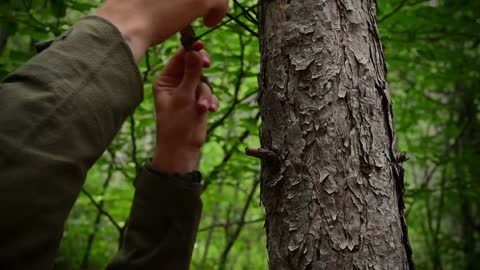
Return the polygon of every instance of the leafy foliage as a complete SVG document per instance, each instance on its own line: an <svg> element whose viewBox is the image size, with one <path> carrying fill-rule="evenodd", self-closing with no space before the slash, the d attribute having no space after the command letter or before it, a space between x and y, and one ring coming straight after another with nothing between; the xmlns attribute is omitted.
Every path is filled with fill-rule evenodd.
<svg viewBox="0 0 480 270"><path fill-rule="evenodd" d="M378 15L389 71L389 81L393 97L399 150L408 151L410 159L406 164L407 211L410 236L418 269L475 269L475 259L479 257L480 201L477 197L480 192L479 172L480 152L480 125L479 120L480 88L480 2L472 0L378 0ZM222 109L211 117L208 140L205 146L200 170L204 176L204 207L203 216L195 247L192 269L268 269L263 226L264 214L259 202L259 162L243 155L243 148L258 146L258 132L259 118L256 101L259 58L256 2L252 0L231 3L228 22L203 37L214 63L207 72L222 103ZM132 184L137 170L152 154L154 143L153 101L150 93L152 79L180 44L175 37L151 50L139 67L145 82L145 100L128 120L112 144L90 172L84 188L67 222L59 256L56 261L56 269L102 269L117 250L120 235L126 223L133 194ZM0 3L0 77L14 70L36 54L32 44L53 38L69 28L76 20L91 13L100 2L89 0L7 0ZM195 25L198 35L208 30L199 23Z"/></svg>

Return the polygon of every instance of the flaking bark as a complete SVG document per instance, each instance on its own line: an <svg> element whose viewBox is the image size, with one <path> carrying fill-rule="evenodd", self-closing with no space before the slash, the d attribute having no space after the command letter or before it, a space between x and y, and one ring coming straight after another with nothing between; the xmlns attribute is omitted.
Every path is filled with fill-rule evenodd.
<svg viewBox="0 0 480 270"><path fill-rule="evenodd" d="M403 211L403 171L396 155L390 96L387 89L384 56L378 32L376 16L376 3L372 0L303 1L265 0L260 4L260 32L262 57L259 102L262 116L261 147L276 154L279 162L264 160L262 164L262 198L266 211L266 227L270 269L280 270L349 269L414 269Z"/></svg>

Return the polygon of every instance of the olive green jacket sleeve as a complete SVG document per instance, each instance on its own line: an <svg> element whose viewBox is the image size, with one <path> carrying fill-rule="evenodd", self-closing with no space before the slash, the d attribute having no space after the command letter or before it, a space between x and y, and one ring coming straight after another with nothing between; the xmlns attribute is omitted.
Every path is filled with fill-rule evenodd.
<svg viewBox="0 0 480 270"><path fill-rule="evenodd" d="M54 41L52 45L9 76L0 84L0 269L51 269L62 236L64 223L81 189L88 170L101 155L109 144L127 116L132 113L143 97L143 85L129 48L116 28L98 17L87 17L75 24L73 28ZM188 269L192 249L201 208L199 178L198 172L185 175L164 175L153 171L147 167L143 169L136 180L136 192L122 249L111 264L110 269Z"/></svg>
<svg viewBox="0 0 480 270"><path fill-rule="evenodd" d="M136 191L131 211L130 218L124 238L122 248L107 270L133 270L150 269L181 270L188 269L197 231L201 209L200 193L201 193L200 176L198 172L182 175L168 175L151 170L147 164L147 168L140 173L135 183Z"/></svg>

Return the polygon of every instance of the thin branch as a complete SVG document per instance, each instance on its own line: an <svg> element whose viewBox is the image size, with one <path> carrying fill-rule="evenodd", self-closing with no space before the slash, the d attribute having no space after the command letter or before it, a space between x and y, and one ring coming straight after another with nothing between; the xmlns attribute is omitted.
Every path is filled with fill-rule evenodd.
<svg viewBox="0 0 480 270"><path fill-rule="evenodd" d="M208 231L204 247L204 251L202 257L201 264L200 262L201 269L205 269L206 267L206 263L212 240L214 232L214 228L207 228ZM220 204L219 201L215 201L214 204L212 211L212 218L211 216L212 223L216 223L219 213L218 209ZM218 187L218 193L216 194L222 194L223 190L223 181Z"/></svg>
<svg viewBox="0 0 480 270"><path fill-rule="evenodd" d="M135 172L136 174L140 171L140 167L141 167L137 157L137 148L136 127L136 123L134 113L132 113L129 118L130 128L130 137L132 144L132 153L131 151L132 160L134 164L135 168ZM146 69L143 74L143 83L146 83L148 79L151 70L150 57L149 51L147 51L145 55L145 61Z"/></svg>
<svg viewBox="0 0 480 270"><path fill-rule="evenodd" d="M378 22L379 24L386 20L387 19L394 15L402 9L408 1L409 0L402 0L402 2L395 8L390 12L388 13L378 20Z"/></svg>
<svg viewBox="0 0 480 270"><path fill-rule="evenodd" d="M233 246L235 242L238 238L243 228L245 223L244 223L247 212L250 206L250 204L252 200L257 188L258 188L260 182L257 178L252 186L252 187L242 210L240 218L240 221L237 226L236 229L229 239L221 256L220 264L219 269L225 269L226 264L228 255Z"/></svg>
<svg viewBox="0 0 480 270"><path fill-rule="evenodd" d="M41 30L51 31L54 35L58 35L60 34L60 30L59 32L58 28L54 27L51 25L46 24L37 19L30 11L32 7L31 6L31 2L30 5L26 5L28 4L24 1L26 0L22 0L23 5L25 9L25 11L30 19L35 22L35 23L44 27L45 28Z"/></svg>
<svg viewBox="0 0 480 270"><path fill-rule="evenodd" d="M279 159L276 154L272 151L267 149L259 148L254 149L250 148L246 148L245 150L245 154L252 157L257 158L263 161L278 161Z"/></svg>
<svg viewBox="0 0 480 270"><path fill-rule="evenodd" d="M119 225L111 215L110 213L109 213L105 210L103 208L100 204L96 202L92 195L84 188L82 188L82 193L89 198L90 202L97 208L97 210L105 216L107 217L107 218L118 231L120 233L124 232L123 231L123 228Z"/></svg>
<svg viewBox="0 0 480 270"><path fill-rule="evenodd" d="M408 0L404 0L403 2L399 4L396 8L389 13L382 17L378 22L379 23L380 23L392 16L396 14L395 13L399 12L404 6L407 6L412 7L422 3L428 2L431 0L419 0L415 2L410 2L409 4Z"/></svg>
<svg viewBox="0 0 480 270"><path fill-rule="evenodd" d="M145 55L145 61L146 69L143 74L143 83L145 84L147 82L148 78L150 72L152 67L151 68L150 59L150 49L148 49Z"/></svg>
<svg viewBox="0 0 480 270"><path fill-rule="evenodd" d="M137 148L136 133L135 129L136 125L136 120L135 122L134 114L133 114L129 117L130 125L130 135L132 143L132 151L131 156L132 154L132 160L135 166L135 171L137 174L140 170L140 165L137 158Z"/></svg>
<svg viewBox="0 0 480 270"><path fill-rule="evenodd" d="M245 7L236 0L233 0L234 4L239 7L242 11L244 14L245 12L245 17L250 21L256 25L258 25L258 20L251 15L249 11L247 11Z"/></svg>
<svg viewBox="0 0 480 270"><path fill-rule="evenodd" d="M95 237L99 229L99 225L101 220L102 214L100 211L98 211L93 224L93 230L88 237L86 249L82 260L81 269L87 269L89 259ZM103 209L105 200L104 201L103 197L106 193L112 178L114 165L113 161L115 157L111 151L107 150L110 155L112 160L109 164L106 178L103 185L102 194L102 199L98 202L99 208Z"/></svg>
<svg viewBox="0 0 480 270"><path fill-rule="evenodd" d="M213 229L220 228L227 228L236 225L241 224L245 225L252 224L260 222L265 221L265 218L263 217L261 218L255 219L247 221L244 221L240 220L235 222L227 223L219 223L213 224L209 226L205 227L199 229L198 232L202 232Z"/></svg>
<svg viewBox="0 0 480 270"><path fill-rule="evenodd" d="M197 39L200 39L205 36L216 30L232 21L234 19L230 18L229 19L224 21L216 26L197 36ZM245 12L248 12L252 10L257 7L258 7L258 4L256 4L250 7L251 8L246 9L246 11L234 16L235 19L239 18L243 16L244 16Z"/></svg>
<svg viewBox="0 0 480 270"><path fill-rule="evenodd" d="M235 86L233 101L231 105L225 114L223 114L221 118L211 124L207 131L207 134L212 134L215 129L220 126L223 125L224 121L229 117L234 110L236 106L239 103L238 96L244 76L245 72L244 67L245 45L242 37L239 33L240 49L240 66L237 75Z"/></svg>
<svg viewBox="0 0 480 270"><path fill-rule="evenodd" d="M221 163L214 167L210 173L205 179L206 179L203 185L203 193L207 188L217 176L218 174L226 164L231 158L232 157L234 153L238 151L238 146L245 141L246 137L247 139L250 134L250 130L245 130L232 146L224 155L224 157ZM260 113L256 113L255 119L257 122L260 116Z"/></svg>
<svg viewBox="0 0 480 270"><path fill-rule="evenodd" d="M240 20L234 16L228 13L227 12L227 17L231 19L243 28L248 32L257 38L259 38L259 36L257 32L256 32L247 25Z"/></svg>

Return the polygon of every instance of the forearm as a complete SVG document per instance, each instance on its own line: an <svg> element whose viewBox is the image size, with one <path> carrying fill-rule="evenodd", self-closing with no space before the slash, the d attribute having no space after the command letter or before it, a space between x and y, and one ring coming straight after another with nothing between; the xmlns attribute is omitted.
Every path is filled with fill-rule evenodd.
<svg viewBox="0 0 480 270"><path fill-rule="evenodd" d="M139 20L127 10L134 10L134 6L129 6L136 4L132 2L127 2L122 5L105 4L95 11L94 16L100 17L110 22L119 30L132 53L135 63L139 63L145 54L148 48L153 45L148 32L148 22L146 18Z"/></svg>
<svg viewBox="0 0 480 270"><path fill-rule="evenodd" d="M205 24L210 27L218 23L225 16L228 5L228 0L178 0L174 1L168 0L107 0L95 11L94 15L104 18L116 26L128 41L134 56L136 62L138 63L148 48L162 42L179 31L184 28L197 18L204 17Z"/></svg>

